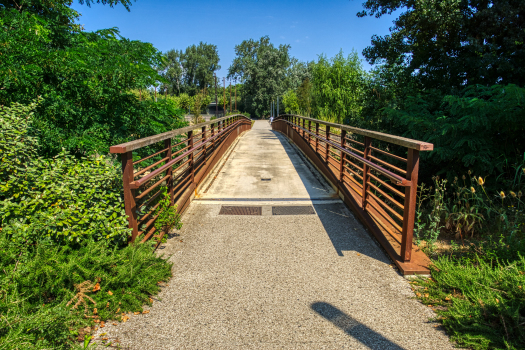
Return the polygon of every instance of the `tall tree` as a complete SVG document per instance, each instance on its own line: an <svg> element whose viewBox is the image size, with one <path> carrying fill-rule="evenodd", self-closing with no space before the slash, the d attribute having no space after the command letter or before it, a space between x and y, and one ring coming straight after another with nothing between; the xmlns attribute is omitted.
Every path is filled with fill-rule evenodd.
<svg viewBox="0 0 525 350"><path fill-rule="evenodd" d="M262 116L269 114L271 101L282 95L286 90L286 75L291 62L289 54L290 45L280 45L276 47L271 43L269 36L265 36L256 41L252 39L244 41L235 47L236 56L232 64L228 70L228 77L238 77L244 84L244 92L246 100L246 108L251 115Z"/></svg>
<svg viewBox="0 0 525 350"><path fill-rule="evenodd" d="M164 54L164 64L160 66L160 74L168 81L162 88L163 93L166 88L170 94L188 93L192 97L204 89L210 88L214 82L213 77L214 72L220 69L218 49L216 45L201 42L197 45L192 45L186 48L184 52L181 50L170 50Z"/></svg>
<svg viewBox="0 0 525 350"><path fill-rule="evenodd" d="M364 4L365 9L357 16L381 16L399 9L405 10L395 21L390 35L372 37L372 45L363 51L364 55L371 64L383 62L388 65L399 64L405 65L411 74L418 78L426 89L435 88L447 91L470 84L482 84L488 86L494 84L515 84L523 86L525 82L525 0L464 0L460 1L410 0L367 0Z"/></svg>
<svg viewBox="0 0 525 350"><path fill-rule="evenodd" d="M67 0L57 1L38 0L6 1L0 9L0 105L8 105L13 102L28 103L41 95L42 99L35 113L35 127L39 132L42 154L55 155L63 148L80 155L108 152L110 145L127 141L135 137L144 137L173 128L177 122L177 110L166 101L153 106L149 103L141 103L129 90L149 87L162 79L154 68L160 64L162 56L151 44L123 39L116 28L86 33L76 22L80 15L70 7L71 2ZM115 4L120 1L107 0L102 3Z"/></svg>
<svg viewBox="0 0 525 350"><path fill-rule="evenodd" d="M182 63L184 56L182 50L176 50L172 49L164 54L164 61L160 69L160 73L166 80L161 89L162 92L166 92L172 95L178 95L184 91L183 70Z"/></svg>
<svg viewBox="0 0 525 350"><path fill-rule="evenodd" d="M319 56L318 62L314 65L312 70L313 86L312 90L315 103L316 115L321 118L335 119L338 123L354 121L357 117L362 107L362 97L365 73L362 67L361 61L355 51L351 53L348 57L344 57L342 50L334 57L328 60L324 55Z"/></svg>

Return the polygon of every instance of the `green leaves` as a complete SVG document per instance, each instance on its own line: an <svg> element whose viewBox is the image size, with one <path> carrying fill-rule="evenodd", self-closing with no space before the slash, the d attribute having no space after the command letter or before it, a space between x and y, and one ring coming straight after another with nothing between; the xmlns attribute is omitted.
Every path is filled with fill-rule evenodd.
<svg viewBox="0 0 525 350"><path fill-rule="evenodd" d="M281 45L277 48L271 43L269 37L265 36L256 41L252 39L244 41L235 47L236 57L228 70L228 76L233 77L240 78L244 84L243 93L246 99L246 108L248 112L257 116L269 115L271 101L282 95L286 91L287 85L286 77L288 68L290 67L291 61L289 54L290 45Z"/></svg>
<svg viewBox="0 0 525 350"><path fill-rule="evenodd" d="M28 135L32 130L33 110L36 106L36 102L28 106L16 104L10 107L0 107L0 183L0 223L2 230L14 240L20 242L36 242L44 240L63 242L78 242L84 240L105 240L120 243L126 242L130 233L121 196L121 171L110 158L101 156L96 157L92 156L78 159L63 150L60 154L50 160L37 156L38 139Z"/></svg>

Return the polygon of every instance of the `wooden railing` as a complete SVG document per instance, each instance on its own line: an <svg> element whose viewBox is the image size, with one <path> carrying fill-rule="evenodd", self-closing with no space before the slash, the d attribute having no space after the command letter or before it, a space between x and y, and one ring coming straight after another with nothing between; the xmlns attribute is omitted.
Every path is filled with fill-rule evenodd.
<svg viewBox="0 0 525 350"><path fill-rule="evenodd" d="M139 239L143 242L153 237L159 241L165 233L163 229L156 230L155 223L158 216L156 212L160 202L161 188L165 186L170 197L170 205L176 205L179 214L186 209L199 185L206 177L217 162L232 143L242 132L251 129L251 120L243 115L239 114L224 117L157 135L110 147L110 153L121 154L123 178L125 209L132 231L131 242Z"/></svg>
<svg viewBox="0 0 525 350"><path fill-rule="evenodd" d="M377 132L295 115L280 115L272 124L274 130L280 131L294 141L325 174L342 195L346 195L345 200L360 217L399 266L405 269L412 268L405 264L411 261L413 248L413 233L415 216L419 162L419 152L433 150L432 144Z"/></svg>

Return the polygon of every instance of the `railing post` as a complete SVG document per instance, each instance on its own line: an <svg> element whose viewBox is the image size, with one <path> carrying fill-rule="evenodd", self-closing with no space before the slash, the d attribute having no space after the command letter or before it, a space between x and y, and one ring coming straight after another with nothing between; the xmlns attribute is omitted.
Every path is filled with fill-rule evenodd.
<svg viewBox="0 0 525 350"><path fill-rule="evenodd" d="M345 153L341 151L340 158L340 172L339 181L343 183L344 165L346 155ZM346 135L347 131L345 130L341 130L341 134L340 135L341 139L340 142L340 146L343 148L345 148L346 144Z"/></svg>
<svg viewBox="0 0 525 350"><path fill-rule="evenodd" d="M319 124L317 121L315 124L316 132L315 130L316 134L315 147L315 152L318 153L319 149L319 137L318 139L319 133Z"/></svg>
<svg viewBox="0 0 525 350"><path fill-rule="evenodd" d="M206 126L203 126L202 129L202 139L201 139L203 147L204 147L203 154L203 161L205 166L206 164L207 149L206 136Z"/></svg>
<svg viewBox="0 0 525 350"><path fill-rule="evenodd" d="M325 154L325 158L327 163L329 163L329 156L330 146L328 142L326 142L325 145L326 145ZM330 126L327 125L326 128L325 132L325 136L328 141L330 141Z"/></svg>
<svg viewBox="0 0 525 350"><path fill-rule="evenodd" d="M369 188L368 182L369 178L369 172L370 170L368 166L364 162L363 164L363 171L362 178L363 176L362 193L362 209L366 211L367 199L367 191ZM371 152L370 146L371 146L372 139L369 137L365 136L364 139L364 153L363 158L369 160L369 159Z"/></svg>
<svg viewBox="0 0 525 350"><path fill-rule="evenodd" d="M302 126L303 130L302 131L302 135L303 139L305 138L306 134L305 130L304 132L306 120L304 119L302 119Z"/></svg>
<svg viewBox="0 0 525 350"><path fill-rule="evenodd" d="M406 180L410 180L411 185L406 187L405 188L404 214L403 219L403 227L401 249L401 259L406 262L411 260L411 256L415 215L417 194L418 173L419 167L419 151L414 149L408 149Z"/></svg>
<svg viewBox="0 0 525 350"><path fill-rule="evenodd" d="M195 183L194 170L194 153L195 152L191 151L189 155L189 160L190 160L189 164L191 176L191 183ZM188 134L188 142L189 150L192 150L194 145L193 131L189 131Z"/></svg>
<svg viewBox="0 0 525 350"><path fill-rule="evenodd" d="M166 171L166 176L170 175L166 182L167 186L167 192L169 193L170 197L170 202L172 206L174 203L173 183L172 178L172 167L169 167ZM165 154L165 156L167 159L165 163L167 163L171 161L172 155L172 146L171 138L165 140L164 145L164 147L168 149L167 150Z"/></svg>
<svg viewBox="0 0 525 350"><path fill-rule="evenodd" d="M137 214L135 198L135 190L130 188L130 183L134 181L134 175L133 162L132 151L121 154L121 156L123 175L124 199L125 205L125 212L128 217L128 227L132 229L132 235L130 241L134 242L138 234Z"/></svg>
<svg viewBox="0 0 525 350"><path fill-rule="evenodd" d="M215 123L211 124L211 137L213 138L215 135ZM216 150L215 149L215 139L213 139L212 142L212 151Z"/></svg>
<svg viewBox="0 0 525 350"><path fill-rule="evenodd" d="M310 147L311 145L311 135L312 134L308 133L308 143ZM311 122L309 119L308 124L308 131L312 132L311 131Z"/></svg>

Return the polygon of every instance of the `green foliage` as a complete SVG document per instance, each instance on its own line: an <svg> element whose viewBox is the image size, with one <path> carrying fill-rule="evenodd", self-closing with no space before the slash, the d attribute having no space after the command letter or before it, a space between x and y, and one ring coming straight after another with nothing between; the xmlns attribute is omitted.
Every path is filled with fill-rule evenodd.
<svg viewBox="0 0 525 350"><path fill-rule="evenodd" d="M290 45L281 45L277 48L271 43L269 37L265 36L256 41L252 39L244 41L235 47L236 56L232 64L228 70L228 77L238 77L243 83L243 93L246 104L244 108L251 114L259 117L270 114L270 103L286 91L287 82L284 78L291 63L289 52Z"/></svg>
<svg viewBox="0 0 525 350"><path fill-rule="evenodd" d="M482 254L475 253L463 258L458 258L443 256L434 261L431 267L432 279L420 279L413 282L416 289L416 295L425 305L434 306L440 322L444 325L453 340L459 344L474 349L523 349L525 345L525 331L523 324L525 313L525 258L519 255L515 261L504 262L500 261L487 261Z"/></svg>
<svg viewBox="0 0 525 350"><path fill-rule="evenodd" d="M289 114L298 114L300 109L297 96L295 92L292 90L288 90L282 97L282 104L283 102L285 112Z"/></svg>
<svg viewBox="0 0 525 350"><path fill-rule="evenodd" d="M3 57L0 61L0 104L8 105L12 102L29 103L41 95L43 99L35 111L34 128L39 130L40 154L48 156L56 155L64 148L76 155L100 154L107 153L110 145L128 141L140 135L145 136L168 130L181 123L180 114L175 105L166 101L152 108L152 103L142 103L129 91L155 85L158 80L162 80L154 67L162 63L162 55L151 44L128 40L121 37L115 28L90 33L82 31L79 25L75 24L79 14L69 7L70 2L59 2L23 1L19 7L14 3L5 7L0 7L0 43Z"/></svg>
<svg viewBox="0 0 525 350"><path fill-rule="evenodd" d="M390 67L400 64L407 68L409 74L421 83L425 89L437 89L447 94L466 85L481 84L487 86L495 84L516 84L522 87L525 83L525 26L521 19L525 10L525 3L520 0L486 0L443 1L421 0L414 1L402 0L367 0L363 5L366 9L357 16L373 15L377 17L400 9L404 10L395 21L390 34L382 37L372 36L372 45L362 52L370 63L385 63Z"/></svg>
<svg viewBox="0 0 525 350"><path fill-rule="evenodd" d="M150 296L160 292L158 282L167 280L171 275L171 264L162 257L157 257L148 244L133 244L120 249L102 242L87 241L78 247L50 245L41 242L36 244L20 244L11 240L2 230L0 236L0 270L5 271L0 276L0 349L70 349L75 341L82 340L85 333L89 334L85 327L98 325L93 320L121 320L123 313L142 311L142 305L151 303ZM73 298L79 291L76 286L90 280L83 287L89 286L83 297L85 304L80 302L78 306L74 307L78 300ZM97 282L101 290L95 291ZM85 315L98 318L86 318Z"/></svg>
<svg viewBox="0 0 525 350"><path fill-rule="evenodd" d="M522 134L525 129L525 89L512 85L497 85L490 87L478 86L468 86L460 95L437 96L437 100L428 94L410 98L406 101L404 109L388 108L387 113L393 124L407 137L434 143L434 151L422 153L423 159L430 161L425 164L431 164L436 173L447 173L450 178L469 169L479 174L489 174L507 172L513 177L515 170L512 166L516 160L522 157L525 147L525 139Z"/></svg>
<svg viewBox="0 0 525 350"><path fill-rule="evenodd" d="M352 52L346 59L341 50L336 56L329 60L324 56L320 56L318 62L313 65L312 70L312 88L313 98L315 105L315 115L321 119L330 118L334 118L339 123L346 121L353 124L358 118L361 107L361 95L363 92L363 87L365 75L361 62L356 52Z"/></svg>
<svg viewBox="0 0 525 350"><path fill-rule="evenodd" d="M3 106L0 110L0 149L2 157L0 164L1 177L0 188L0 227L15 241L32 243L41 240L75 242L87 239L101 239L122 242L126 241L130 234L121 196L121 171L109 158L101 156L76 159L64 151L52 159L36 157L38 141L28 135L32 124L32 111L36 104L25 106L15 104L11 107Z"/></svg>
<svg viewBox="0 0 525 350"><path fill-rule="evenodd" d="M0 105L0 187L2 190L0 193L0 198L10 195L6 187L5 187L9 180L10 176L25 171L27 163L31 161L37 154L38 141L36 137L31 136L32 119L36 103L25 105L15 103L9 108Z"/></svg>
<svg viewBox="0 0 525 350"><path fill-rule="evenodd" d="M192 45L186 48L185 52L177 50L170 50L164 54L164 62L160 67L161 74L167 81L162 87L162 91L167 90L169 94L177 94L186 93L192 96L196 94L202 89L209 88L213 85L214 81L213 73L221 68L219 64L219 57L216 45L200 42L199 45Z"/></svg>
<svg viewBox="0 0 525 350"><path fill-rule="evenodd" d="M158 231L163 230L169 231L173 227L178 230L182 228L181 216L177 211L177 206L171 205L170 196L167 191L167 187L161 187L161 198L159 202L160 203L155 212L155 215L158 215L155 223L155 227Z"/></svg>

